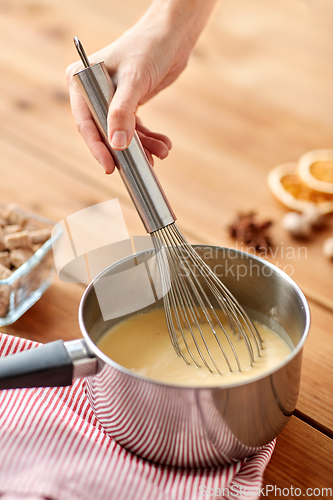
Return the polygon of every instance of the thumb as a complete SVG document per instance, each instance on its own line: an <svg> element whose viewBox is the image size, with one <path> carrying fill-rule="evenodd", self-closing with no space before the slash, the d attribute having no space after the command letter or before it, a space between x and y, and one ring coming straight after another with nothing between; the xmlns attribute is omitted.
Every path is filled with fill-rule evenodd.
<svg viewBox="0 0 333 500"><path fill-rule="evenodd" d="M135 128L136 121L135 114L141 97L141 93L138 88L131 83L123 83L119 82L117 88L110 105L108 113L108 135L109 141L113 149L122 150L128 147L133 137Z"/></svg>

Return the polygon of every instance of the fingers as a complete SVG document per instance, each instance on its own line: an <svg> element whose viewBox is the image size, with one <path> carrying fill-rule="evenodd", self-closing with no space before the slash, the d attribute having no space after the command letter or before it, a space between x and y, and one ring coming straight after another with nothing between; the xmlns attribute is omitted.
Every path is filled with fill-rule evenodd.
<svg viewBox="0 0 333 500"><path fill-rule="evenodd" d="M139 137L145 150L149 152L151 157L151 155L156 155L159 159L163 159L167 157L172 146L170 139L166 136L162 134L152 132L143 125L140 119L136 116L136 129Z"/></svg>
<svg viewBox="0 0 333 500"><path fill-rule="evenodd" d="M142 132L145 135L155 139L162 142L167 146L168 150L172 149L172 145L171 141L166 135L158 133L155 133L151 131L142 124L141 119L138 118L140 117L136 117L136 128L138 132Z"/></svg>
<svg viewBox="0 0 333 500"><path fill-rule="evenodd" d="M169 149L167 145L163 142L148 136L139 131L138 130L138 135L145 150L149 152L151 154L149 155L154 155L160 159L163 159L167 157L169 153Z"/></svg>
<svg viewBox="0 0 333 500"><path fill-rule="evenodd" d="M132 79L131 75L123 75L118 81L117 88L110 105L108 116L108 133L110 143L113 149L118 150L126 149L132 140L136 123L136 119L135 115L139 101L142 95L142 91L140 82L138 78Z"/></svg>
<svg viewBox="0 0 333 500"><path fill-rule="evenodd" d="M107 175L113 172L115 168L115 164L111 155L104 143L97 128L87 105L86 104L84 99L76 85L70 76L66 75L69 81L69 89L71 106L76 125L87 145L94 157L103 167ZM81 68L73 68L77 70Z"/></svg>

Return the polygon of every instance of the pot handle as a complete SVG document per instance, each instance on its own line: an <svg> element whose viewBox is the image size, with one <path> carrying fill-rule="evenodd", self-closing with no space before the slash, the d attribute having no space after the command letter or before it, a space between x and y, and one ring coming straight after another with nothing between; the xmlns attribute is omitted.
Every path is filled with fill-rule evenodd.
<svg viewBox="0 0 333 500"><path fill-rule="evenodd" d="M96 356L88 349L87 345L83 339L79 339L73 341L65 342L58 340L36 348L14 354L0 359L0 390L7 389L24 388L65 386L71 385L73 380L85 376L94 375L97 371L98 364Z"/></svg>

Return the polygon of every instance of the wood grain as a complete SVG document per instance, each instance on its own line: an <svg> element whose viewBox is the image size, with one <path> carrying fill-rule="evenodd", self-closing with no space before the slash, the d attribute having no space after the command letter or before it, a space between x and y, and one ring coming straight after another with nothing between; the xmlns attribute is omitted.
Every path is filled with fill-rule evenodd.
<svg viewBox="0 0 333 500"><path fill-rule="evenodd" d="M331 361L331 357L332 335L331 328L333 317L332 313L315 304L311 304L311 326L310 333L304 348L303 355L302 374L300 391L297 409L315 421L319 428L323 427L323 430L333 436L333 391L332 387L333 373L333 365Z"/></svg>
<svg viewBox="0 0 333 500"><path fill-rule="evenodd" d="M279 497L292 498L296 496L308 497L313 496L318 496L318 498L329 498L332 494L333 483L331 475L331 467L333 456L333 441L329 438L293 416L277 440L276 448L264 474L264 488L270 485L268 489L269 493L268 498L275 498ZM281 488L281 493L277 490L270 491L271 486ZM331 488L331 495L329 490L327 492L322 488ZM300 488L301 496L298 491L295 492L296 488ZM291 485L294 489L294 495L291 491ZM285 496L282 491L286 487ZM307 492L310 487L313 490Z"/></svg>

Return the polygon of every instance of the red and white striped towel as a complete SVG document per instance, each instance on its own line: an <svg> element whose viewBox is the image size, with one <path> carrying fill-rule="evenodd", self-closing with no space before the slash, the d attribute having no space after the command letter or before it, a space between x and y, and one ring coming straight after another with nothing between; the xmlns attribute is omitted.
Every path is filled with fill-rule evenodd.
<svg viewBox="0 0 333 500"><path fill-rule="evenodd" d="M128 452L107 435L97 420L85 396L84 380L78 380L71 387L10 390L0 392L0 500L7 500L159 500L193 500L205 498L257 498L264 470L273 452L275 441L269 444L251 458L224 468L200 470L189 470L160 466L144 460ZM34 347L39 344L0 333L0 357Z"/></svg>

